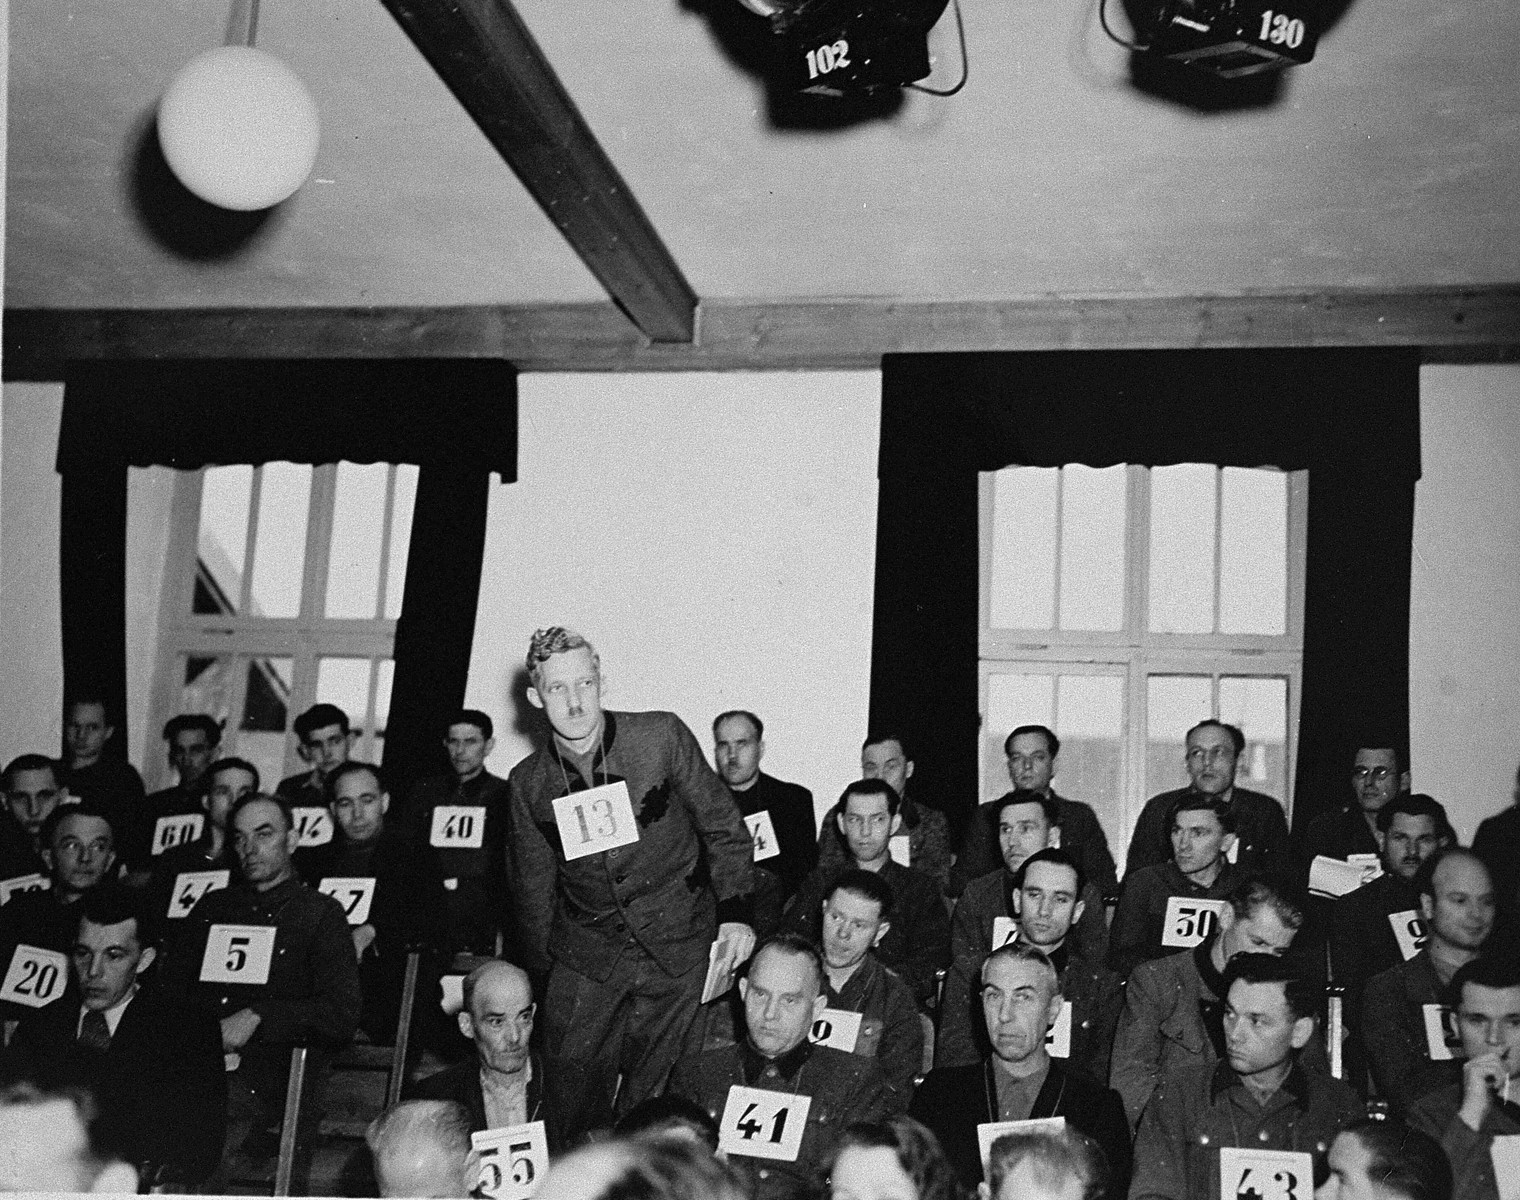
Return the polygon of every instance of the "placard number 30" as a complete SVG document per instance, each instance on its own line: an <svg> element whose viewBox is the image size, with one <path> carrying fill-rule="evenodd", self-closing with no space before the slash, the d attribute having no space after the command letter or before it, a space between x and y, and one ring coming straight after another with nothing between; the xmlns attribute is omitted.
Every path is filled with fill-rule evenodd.
<svg viewBox="0 0 1520 1200"><path fill-rule="evenodd" d="M1259 34L1259 41L1296 48L1301 44L1305 35L1305 27L1302 19L1290 18L1285 14L1268 9L1263 12Z"/></svg>
<svg viewBox="0 0 1520 1200"><path fill-rule="evenodd" d="M842 39L806 52L810 79L814 79L838 69L852 65L848 55L849 48L846 40Z"/></svg>

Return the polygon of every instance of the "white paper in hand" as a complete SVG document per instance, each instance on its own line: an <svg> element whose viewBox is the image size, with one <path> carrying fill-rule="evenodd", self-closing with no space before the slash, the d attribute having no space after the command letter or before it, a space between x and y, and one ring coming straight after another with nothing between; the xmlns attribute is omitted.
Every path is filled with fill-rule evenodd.
<svg viewBox="0 0 1520 1200"><path fill-rule="evenodd" d="M709 965L700 1002L704 1004L728 992L733 985L738 965L736 960L739 934L720 934L710 946Z"/></svg>
<svg viewBox="0 0 1520 1200"><path fill-rule="evenodd" d="M1317 854L1312 862L1309 883L1310 891L1316 895L1328 897L1340 897L1360 888L1364 882L1362 869L1348 862Z"/></svg>

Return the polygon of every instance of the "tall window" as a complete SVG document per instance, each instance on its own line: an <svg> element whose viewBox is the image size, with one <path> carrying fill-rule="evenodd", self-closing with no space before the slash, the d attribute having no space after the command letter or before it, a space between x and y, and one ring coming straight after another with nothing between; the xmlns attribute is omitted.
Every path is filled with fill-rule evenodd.
<svg viewBox="0 0 1520 1200"><path fill-rule="evenodd" d="M1189 464L1163 467L1013 467L981 476L981 775L984 801L1009 788L1001 743L1018 724L1046 724L1063 740L1055 790L1093 805L1120 860L1141 805L1152 793L1185 784L1183 737L1196 721L1212 716L1240 726L1248 739L1236 780L1289 803L1301 674L1306 474Z"/></svg>
<svg viewBox="0 0 1520 1200"><path fill-rule="evenodd" d="M418 472L415 466L332 464L319 466L274 462L259 467L225 466L180 473L176 480L154 692L155 729L176 712L208 713L225 722L222 752L254 761L269 790L282 776L301 769L289 723L307 707L322 700L342 707L361 736L355 756L378 763L390 704L395 623L400 610Z"/></svg>

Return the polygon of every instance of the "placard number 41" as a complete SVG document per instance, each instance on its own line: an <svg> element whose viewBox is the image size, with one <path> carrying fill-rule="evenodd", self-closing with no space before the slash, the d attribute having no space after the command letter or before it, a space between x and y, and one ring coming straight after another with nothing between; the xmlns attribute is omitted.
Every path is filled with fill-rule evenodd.
<svg viewBox="0 0 1520 1200"><path fill-rule="evenodd" d="M1305 27L1302 19L1290 18L1285 14L1268 9L1262 13L1259 41L1296 48L1302 43L1305 34Z"/></svg>
<svg viewBox="0 0 1520 1200"><path fill-rule="evenodd" d="M806 52L810 79L814 79L838 69L852 65L848 55L849 48L846 40L842 39Z"/></svg>
<svg viewBox="0 0 1520 1200"><path fill-rule="evenodd" d="M758 1105L751 1103L736 1124L736 1128L745 1140L752 1140L763 1131L763 1125L749 1116ZM774 1116L768 1142L780 1145L789 1113L788 1108L781 1108Z"/></svg>

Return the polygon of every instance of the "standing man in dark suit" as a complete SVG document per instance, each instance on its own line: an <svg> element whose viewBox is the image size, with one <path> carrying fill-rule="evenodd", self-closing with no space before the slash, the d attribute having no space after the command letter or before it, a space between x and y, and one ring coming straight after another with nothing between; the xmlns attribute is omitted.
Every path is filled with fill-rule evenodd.
<svg viewBox="0 0 1520 1200"><path fill-rule="evenodd" d="M165 723L162 733L168 748L167 757L176 774L176 784L147 796L148 816L156 823L159 818L201 812L202 782L210 765L216 756L223 732L221 723L207 714L178 714ZM156 833L152 845L155 854L161 853L163 846Z"/></svg>
<svg viewBox="0 0 1520 1200"><path fill-rule="evenodd" d="M60 782L60 769L55 761L42 755L24 753L8 763L0 780L0 790L4 796L5 811L0 813L0 883L46 872L47 867L41 856L40 832L44 821L59 804L65 793Z"/></svg>
<svg viewBox="0 0 1520 1200"><path fill-rule="evenodd" d="M548 1147L554 1155L573 1147L585 1132L611 1124L612 1113L603 1101L610 1095L612 1080L589 1081L570 1064L546 1065L544 1058L530 1049L536 1009L527 973L509 963L494 959L473 969L463 980L463 1006L458 1015L459 1029L474 1044L475 1056L410 1085L406 1098L457 1101L469 1112L473 1133L543 1120Z"/></svg>
<svg viewBox="0 0 1520 1200"><path fill-rule="evenodd" d="M303 837L297 857L297 862L311 848L331 840L331 831L325 820L327 813L325 782L327 775L348 760L357 735L351 728L347 714L334 704L323 702L314 705L296 717L291 726L297 738L297 753L310 769L282 779L275 788L275 794L286 799L292 809L297 829L302 830L320 814L324 826L320 841Z"/></svg>
<svg viewBox="0 0 1520 1200"><path fill-rule="evenodd" d="M9 1050L8 1067L49 1087L79 1082L91 1088L100 1107L100 1128L107 1141L135 1166L141 1178L154 1186L191 1190L211 1175L220 1160L226 1120L226 1086L220 1034L212 1014L172 998L159 989L139 986L142 974L154 963L155 950L143 942L144 915L142 895L116 885L94 889L80 902L78 930L71 956L78 1003L60 1001L23 1020Z"/></svg>
<svg viewBox="0 0 1520 1200"><path fill-rule="evenodd" d="M1244 871L1285 870L1289 865L1289 835L1282 805L1275 798L1234 785L1238 761L1245 748L1244 734L1236 727L1211 718L1194 726L1186 735L1184 763L1190 779L1189 787L1162 793L1148 800L1137 821L1127 855L1126 878L1147 865L1164 863L1172 856L1169 838L1173 808L1183 796L1218 797L1232 816L1238 843L1236 863Z"/></svg>
<svg viewBox="0 0 1520 1200"><path fill-rule="evenodd" d="M981 968L981 999L992 1054L983 1062L933 1069L916 1092L909 1112L934 1132L964 1187L974 1189L984 1178L976 1126L996 1122L1059 1117L1101 1145L1109 1165L1113 1194L1122 1196L1130 1178L1130 1135L1118 1094L1050 1056L1046 1048L1046 1036L1061 1013L1062 999L1057 971L1047 956L1033 946L1010 944L995 950Z"/></svg>
<svg viewBox="0 0 1520 1200"><path fill-rule="evenodd" d="M453 949L488 955L497 953L497 940L509 928L506 869L506 831L509 805L507 783L487 770L484 762L494 749L494 724L488 713L464 708L449 718L443 742L450 760L450 774L425 778L416 783L411 800L411 816L418 824L417 842L434 848L445 885L449 942Z"/></svg>
<svg viewBox="0 0 1520 1200"><path fill-rule="evenodd" d="M817 832L812 793L799 785L781 781L761 771L760 765L765 749L763 722L757 715L741 709L722 713L713 721L714 763L751 830L755 843L755 864L757 869L756 910L759 936L766 936L779 924L781 912L818 860Z"/></svg>
<svg viewBox="0 0 1520 1200"><path fill-rule="evenodd" d="M137 771L122 757L106 753L117 730L104 703L97 698L73 698L65 708L63 777L60 781L76 799L91 801L106 815L114 831L117 856L131 871L148 869L150 829L143 782Z"/></svg>
<svg viewBox="0 0 1520 1200"><path fill-rule="evenodd" d="M715 936L727 941L730 961L743 962L753 950L752 841L729 792L708 766L691 731L671 712L611 712L602 708L599 657L586 639L559 626L534 632L528 649L529 702L545 712L553 734L549 743L519 763L510 774L510 886L527 966L550 969L545 1000L545 1051L591 1068L600 1059L624 1074L618 1101L623 1112L662 1089L671 1066L685 1049L696 1017Z"/></svg>

